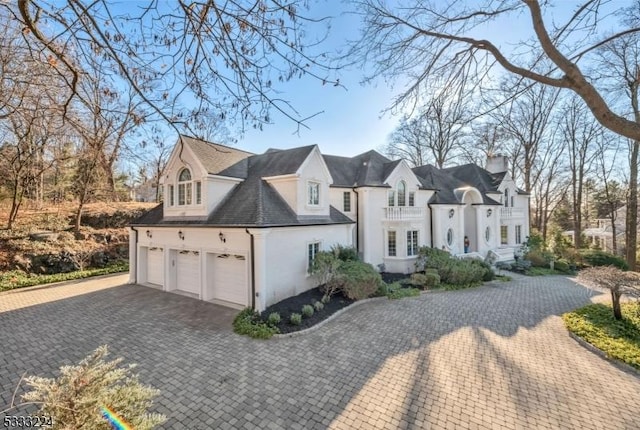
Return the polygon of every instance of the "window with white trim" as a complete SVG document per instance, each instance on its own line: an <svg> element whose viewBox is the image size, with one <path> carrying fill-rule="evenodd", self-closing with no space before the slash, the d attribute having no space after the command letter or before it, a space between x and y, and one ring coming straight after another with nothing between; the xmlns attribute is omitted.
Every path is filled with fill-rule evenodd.
<svg viewBox="0 0 640 430"><path fill-rule="evenodd" d="M308 251L307 268L307 272L310 273L313 266L313 262L315 258L315 257L320 250L320 242L313 242L308 244Z"/></svg>
<svg viewBox="0 0 640 430"><path fill-rule="evenodd" d="M500 228L501 244L502 245L507 245L508 243L508 226L504 225L503 224Z"/></svg>
<svg viewBox="0 0 640 430"><path fill-rule="evenodd" d="M446 236L447 245L450 247L453 245L454 234L453 229L449 228L447 231Z"/></svg>
<svg viewBox="0 0 640 430"><path fill-rule="evenodd" d="M415 206L415 192L409 192L409 196L408 205L412 207Z"/></svg>
<svg viewBox="0 0 640 430"><path fill-rule="evenodd" d="M344 212L350 212L351 210L351 192L347 192L349 191L343 193L343 208Z"/></svg>
<svg viewBox="0 0 640 430"><path fill-rule="evenodd" d="M201 181L196 181L195 184L195 204L199 205L200 204L202 203L202 185Z"/></svg>
<svg viewBox="0 0 640 430"><path fill-rule="evenodd" d="M505 189L504 194L504 205L505 207L509 207L509 189Z"/></svg>
<svg viewBox="0 0 640 430"><path fill-rule="evenodd" d="M390 257L394 257L397 255L396 240L396 231L388 231L387 238L387 255Z"/></svg>
<svg viewBox="0 0 640 430"><path fill-rule="evenodd" d="M313 206L318 206L319 204L319 200L320 184L316 182L308 182L308 199L307 201L308 205Z"/></svg>
<svg viewBox="0 0 640 430"><path fill-rule="evenodd" d="M174 185L169 185L168 188L169 200L169 204L170 206L174 206L175 204L175 198L174 189Z"/></svg>
<svg viewBox="0 0 640 430"><path fill-rule="evenodd" d="M406 184L404 181L400 181L397 186L397 205L400 206L406 206Z"/></svg>
<svg viewBox="0 0 640 430"><path fill-rule="evenodd" d="M190 171L185 167L180 173L178 179L178 206L186 205L190 205L192 202L192 180Z"/></svg>
<svg viewBox="0 0 640 430"><path fill-rule="evenodd" d="M391 207L395 206L395 191L393 190L389 190L388 193L388 206Z"/></svg>
<svg viewBox="0 0 640 430"><path fill-rule="evenodd" d="M418 251L418 231L416 230L410 230L412 231L407 231L407 256L413 256L417 255Z"/></svg>
<svg viewBox="0 0 640 430"><path fill-rule="evenodd" d="M517 244L521 244L522 242L522 233L521 235L522 226L520 225L516 225L515 228L515 243Z"/></svg>

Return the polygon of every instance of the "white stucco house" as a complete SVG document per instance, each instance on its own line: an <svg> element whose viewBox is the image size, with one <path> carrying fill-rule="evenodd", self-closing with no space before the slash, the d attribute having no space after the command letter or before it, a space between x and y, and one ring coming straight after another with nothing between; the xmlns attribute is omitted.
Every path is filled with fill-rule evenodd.
<svg viewBox="0 0 640 430"><path fill-rule="evenodd" d="M511 259L514 249L529 236L529 196L519 190L509 175L506 157L492 157L484 169L472 164L440 170L430 165L412 168L403 160L390 160L373 150L353 157L323 155L316 145L256 154L188 137L181 136L170 157L162 182L164 202L135 221L130 228L130 281L238 308L249 306L260 311L272 304L316 286L307 271L315 253L338 244L356 247L363 260L387 272L413 272L418 246L443 248L454 254L464 254L465 236L468 240L468 255L485 256L490 250Z"/></svg>

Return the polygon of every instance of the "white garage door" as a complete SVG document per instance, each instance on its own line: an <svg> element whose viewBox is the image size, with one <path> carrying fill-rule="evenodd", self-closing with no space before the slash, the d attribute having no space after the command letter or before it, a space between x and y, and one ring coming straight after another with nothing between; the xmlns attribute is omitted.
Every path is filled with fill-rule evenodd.
<svg viewBox="0 0 640 430"><path fill-rule="evenodd" d="M246 260L244 256L227 254L217 254L214 259L212 283L210 286L212 298L244 306L248 306L248 293L247 270Z"/></svg>
<svg viewBox="0 0 640 430"><path fill-rule="evenodd" d="M177 274L176 278L177 284L176 286L178 290L200 295L200 256L198 251L179 251L177 257Z"/></svg>
<svg viewBox="0 0 640 430"><path fill-rule="evenodd" d="M152 248L154 247L148 249L147 254L147 282L153 284L157 285L162 286L164 282L164 257L162 248Z"/></svg>

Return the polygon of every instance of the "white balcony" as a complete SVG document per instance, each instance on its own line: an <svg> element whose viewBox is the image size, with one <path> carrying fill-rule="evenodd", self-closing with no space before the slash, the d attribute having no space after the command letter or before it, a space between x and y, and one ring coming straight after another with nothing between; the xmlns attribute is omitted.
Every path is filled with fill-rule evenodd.
<svg viewBox="0 0 640 430"><path fill-rule="evenodd" d="M501 215L501 219L519 218L523 218L525 215L525 210L524 208L502 207L500 217Z"/></svg>
<svg viewBox="0 0 640 430"><path fill-rule="evenodd" d="M424 211L422 207L417 207L401 206L399 207L385 207L384 210L385 214L384 219L389 220L397 221L410 220L422 219L424 216Z"/></svg>

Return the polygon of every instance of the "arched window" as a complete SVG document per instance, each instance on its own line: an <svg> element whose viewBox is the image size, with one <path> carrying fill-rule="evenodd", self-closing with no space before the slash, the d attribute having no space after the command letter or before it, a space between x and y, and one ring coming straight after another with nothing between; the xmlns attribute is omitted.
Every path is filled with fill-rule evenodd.
<svg viewBox="0 0 640 430"><path fill-rule="evenodd" d="M184 168L180 173L178 177L178 205L191 205L192 203L193 186L191 174L188 168Z"/></svg>
<svg viewBox="0 0 640 430"><path fill-rule="evenodd" d="M400 206L406 206L406 184L404 181L400 181L397 186L397 205Z"/></svg>
<svg viewBox="0 0 640 430"><path fill-rule="evenodd" d="M505 189L504 194L504 205L505 207L509 207L509 189Z"/></svg>

